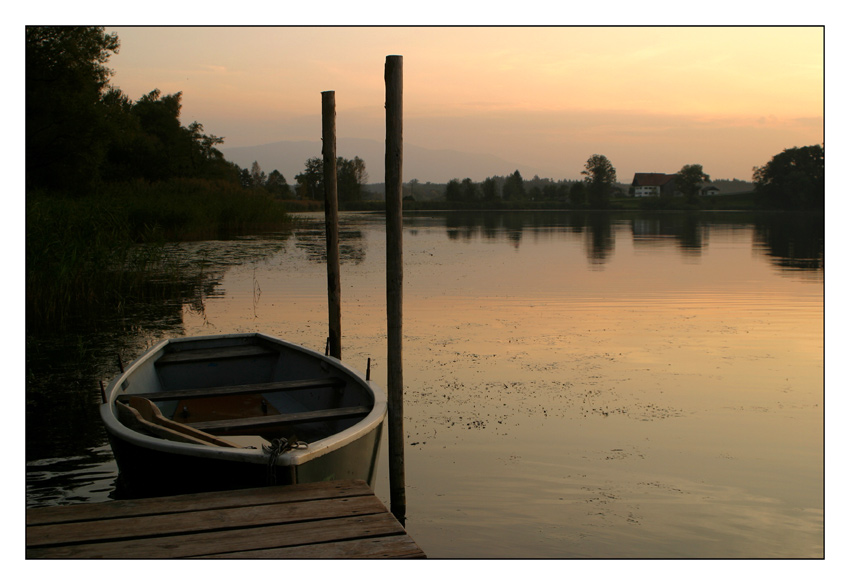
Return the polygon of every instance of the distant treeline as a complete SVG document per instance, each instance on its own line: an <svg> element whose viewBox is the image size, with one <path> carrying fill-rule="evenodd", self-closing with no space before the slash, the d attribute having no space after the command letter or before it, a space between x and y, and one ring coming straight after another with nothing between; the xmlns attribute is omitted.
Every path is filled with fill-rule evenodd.
<svg viewBox="0 0 850 585"><path fill-rule="evenodd" d="M483 182L475 182L468 178L461 181L456 179L446 183L421 182L415 179L403 184L404 209L575 209L588 208L586 196L587 182L580 180L555 180L536 176L526 181L517 171L511 175L487 177ZM701 199L701 208L714 209L727 205L734 210L755 208L754 183L737 179L721 179L712 181L711 185L717 188L721 200L715 201L710 197ZM624 183L612 183L607 207L611 209L674 208L685 208L685 202L681 200L669 202L651 201L647 198L633 198L633 187ZM364 187L365 194L360 204L350 205L348 209L381 209L385 192L383 183L372 183ZM506 198L505 184L508 185Z"/></svg>
<svg viewBox="0 0 850 585"><path fill-rule="evenodd" d="M611 209L801 209L821 209L823 205L823 149L817 146L788 149L763 166L754 168L754 182L735 179L713 179L702 184L716 188L717 195L705 195L692 198L680 197L634 197L634 186L611 181L607 186L604 207ZM555 180L536 176L524 180L516 170L512 175L487 177L483 182L454 179L446 183L422 182L415 178L402 185L406 209L586 209L594 207L587 196L591 180ZM381 209L385 192L383 183L374 183L363 186L364 195L358 204L348 205L349 209Z"/></svg>

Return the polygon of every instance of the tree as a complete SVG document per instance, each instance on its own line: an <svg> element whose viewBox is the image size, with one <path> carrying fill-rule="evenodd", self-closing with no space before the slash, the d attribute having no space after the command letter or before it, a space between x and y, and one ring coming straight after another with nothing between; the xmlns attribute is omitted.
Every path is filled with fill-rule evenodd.
<svg viewBox="0 0 850 585"><path fill-rule="evenodd" d="M125 145L112 147L120 152L112 156L113 160L124 160L124 165L129 167L127 178L139 177L149 180L163 180L175 177L198 177L230 175L230 170L222 155L214 146L223 143L224 139L216 136L208 136L203 133L203 125L196 121L184 128L180 122L182 92L165 95L155 88L130 107L130 114L134 119L134 133Z"/></svg>
<svg viewBox="0 0 850 585"><path fill-rule="evenodd" d="M337 157L337 182L338 198L340 202L350 202L359 201L362 197L362 191L368 176L365 168L365 164L358 156L351 160ZM296 192L299 197L316 200L324 200L324 162L322 157L309 158L305 163L305 171L294 178L297 184Z"/></svg>
<svg viewBox="0 0 850 585"><path fill-rule="evenodd" d="M604 155L594 154L586 161L585 168L581 174L585 175L585 183L587 184L589 201L592 206L602 208L607 207L608 199L611 189L616 180L616 171L611 162Z"/></svg>
<svg viewBox="0 0 850 585"><path fill-rule="evenodd" d="M239 176L239 180L242 187L247 188L251 188L253 184L251 173L248 169L240 169Z"/></svg>
<svg viewBox="0 0 850 585"><path fill-rule="evenodd" d="M481 187L482 194L485 201L489 202L493 202L498 199L499 195L495 179L491 177L488 177L482 182Z"/></svg>
<svg viewBox="0 0 850 585"><path fill-rule="evenodd" d="M703 183L710 180L710 176L704 173L702 165L695 164L684 165L676 177L676 185L678 190L682 192L689 203L695 203Z"/></svg>
<svg viewBox="0 0 850 585"><path fill-rule="evenodd" d="M479 193L478 185L471 180L471 178L465 178L462 182L462 198L464 201L471 202L476 201L480 198Z"/></svg>
<svg viewBox="0 0 850 585"><path fill-rule="evenodd" d="M567 201L569 198L569 194L571 186L567 181L559 181L557 189L557 198L563 201Z"/></svg>
<svg viewBox="0 0 850 585"><path fill-rule="evenodd" d="M323 185L323 158L319 157L313 157L305 160L305 171L295 176L295 180L297 184L296 191L298 198L316 200L323 200L324 196Z"/></svg>
<svg viewBox="0 0 850 585"><path fill-rule="evenodd" d="M337 157L337 181L338 197L340 202L356 202L362 200L362 195L363 187L368 179L368 174L365 168L365 163L358 156L351 160L345 159L342 157Z"/></svg>
<svg viewBox="0 0 850 585"><path fill-rule="evenodd" d="M354 177L357 183L360 187L365 186L368 182L369 176L366 170L365 163L362 159L357 156L355 156L352 162L353 166Z"/></svg>
<svg viewBox="0 0 850 585"><path fill-rule="evenodd" d="M281 199L289 199L291 196L291 190L284 176L276 169L269 174L265 184L266 190L272 195Z"/></svg>
<svg viewBox="0 0 850 585"><path fill-rule="evenodd" d="M176 177L197 177L223 179L236 182L239 168L224 159L223 154L214 147L225 140L216 136L204 134L202 124L196 121L184 128L180 122L182 92L163 96L156 88L133 103L118 88L110 88L101 99L101 113L109 130L107 149L107 155L100 169L100 176L105 180L116 181L140 178L152 181L165 180Z"/></svg>
<svg viewBox="0 0 850 585"><path fill-rule="evenodd" d="M184 128L179 121L182 92L166 95L155 89L134 103L119 89L108 84L113 71L105 67L112 53L117 53L120 45L116 34L105 34L103 27L27 27L26 33L26 188L46 188L64 192L84 192L104 181L120 181L136 179L161 180L177 177L201 177L238 181L238 166L226 161L215 146L224 142L223 138L204 134L203 125L196 121Z"/></svg>
<svg viewBox="0 0 850 585"><path fill-rule="evenodd" d="M503 186L502 191L503 199L508 200L521 200L525 199L525 190L522 177L519 171L515 169L515 172L507 177Z"/></svg>
<svg viewBox="0 0 850 585"><path fill-rule="evenodd" d="M458 202L462 201L462 193L461 182L456 178L451 180L447 183L445 193L445 197L447 202Z"/></svg>
<svg viewBox="0 0 850 585"><path fill-rule="evenodd" d="M103 27L27 27L25 32L26 130L26 183L28 188L37 187L86 189L98 180L100 167L106 156L109 135L101 101L112 72L106 65L111 55L118 52L120 45L116 34L105 34Z"/></svg>
<svg viewBox="0 0 850 585"><path fill-rule="evenodd" d="M266 182L266 176L258 162L254 161L252 165L250 173L252 186L256 188L264 187Z"/></svg>
<svg viewBox="0 0 850 585"><path fill-rule="evenodd" d="M212 135L207 135L203 134L203 125L195 120L185 129L189 134L194 147L191 149L192 153L193 163L192 167L198 171L206 171L207 163L211 161L219 162L224 160L223 154L215 148L216 145L223 144L224 138Z"/></svg>
<svg viewBox="0 0 850 585"><path fill-rule="evenodd" d="M179 121L182 93L163 95L157 88L139 99L131 108L131 112L138 120L141 130L137 138L131 155L137 167L137 173L147 180L163 180L179 174L178 169L189 167L188 152L181 152L181 126Z"/></svg>
<svg viewBox="0 0 850 585"><path fill-rule="evenodd" d="M823 208L825 193L825 160L824 149L820 144L811 146L790 148L774 156L768 163L761 167L753 167L753 180L757 194L764 204L775 207L792 208Z"/></svg>
<svg viewBox="0 0 850 585"><path fill-rule="evenodd" d="M585 183L581 182L576 182L570 187L569 196L570 203L573 208L580 208L585 206L587 200Z"/></svg>

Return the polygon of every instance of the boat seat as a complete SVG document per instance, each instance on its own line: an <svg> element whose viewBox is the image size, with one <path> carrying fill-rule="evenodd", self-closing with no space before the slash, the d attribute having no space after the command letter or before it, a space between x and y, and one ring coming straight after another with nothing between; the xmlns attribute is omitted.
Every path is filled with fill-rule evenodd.
<svg viewBox="0 0 850 585"><path fill-rule="evenodd" d="M276 356L280 354L277 350L258 345L239 345L214 348L210 348L175 350L166 353L156 360L156 366L163 365L202 361L215 361L225 359Z"/></svg>
<svg viewBox="0 0 850 585"><path fill-rule="evenodd" d="M294 413L271 415L238 419L196 422L189 425L193 428L206 431L214 431L222 433L231 433L241 431L258 429L286 424L292 424L321 422L345 418L349 418L366 415L371 411L371 407L363 406L354 406Z"/></svg>
<svg viewBox="0 0 850 585"><path fill-rule="evenodd" d="M327 387L340 388L345 385L345 380L335 377L273 382L192 389L182 389L149 393L145 393L144 397L152 401L179 400L186 399L215 397L233 395L263 393L323 388ZM123 398L130 395L119 396L119 400Z"/></svg>
<svg viewBox="0 0 850 585"><path fill-rule="evenodd" d="M160 438L179 442L211 446L242 448L241 446L187 425L165 418L154 403L139 396L130 396L127 404L119 401L115 403L119 420L126 426L134 430Z"/></svg>

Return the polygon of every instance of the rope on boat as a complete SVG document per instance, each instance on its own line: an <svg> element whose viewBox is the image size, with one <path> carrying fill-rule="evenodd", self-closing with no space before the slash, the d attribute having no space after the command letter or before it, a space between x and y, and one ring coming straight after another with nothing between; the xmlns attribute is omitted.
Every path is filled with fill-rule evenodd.
<svg viewBox="0 0 850 585"><path fill-rule="evenodd" d="M269 455L267 474L267 481L268 485L277 485L276 468L276 461L280 455L289 451L297 449L304 449L308 448L308 444L302 441L298 441L294 436L288 439L278 438L272 440L270 446L263 445L263 452Z"/></svg>

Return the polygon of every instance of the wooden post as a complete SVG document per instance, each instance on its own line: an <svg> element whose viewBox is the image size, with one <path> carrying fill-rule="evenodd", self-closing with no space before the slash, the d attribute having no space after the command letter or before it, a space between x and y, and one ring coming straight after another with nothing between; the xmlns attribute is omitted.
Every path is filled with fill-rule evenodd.
<svg viewBox="0 0 850 585"><path fill-rule="evenodd" d="M387 390L388 395L390 505L392 512L403 526L406 513L404 458L402 344L402 285L403 281L402 240L402 161L403 157L402 124L402 56L392 55L386 57L385 72L386 96L386 137L385 170L387 280L388 368Z"/></svg>
<svg viewBox="0 0 850 585"><path fill-rule="evenodd" d="M324 91L322 95L322 138L323 170L325 209L326 249L328 286L329 331L328 343L329 355L341 360L341 299L338 214L335 114L335 91Z"/></svg>

